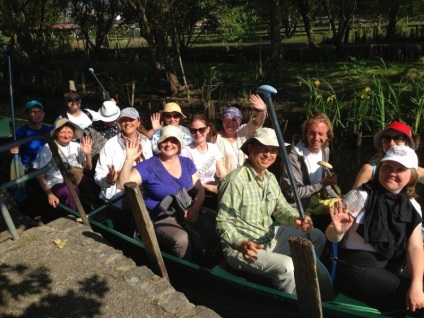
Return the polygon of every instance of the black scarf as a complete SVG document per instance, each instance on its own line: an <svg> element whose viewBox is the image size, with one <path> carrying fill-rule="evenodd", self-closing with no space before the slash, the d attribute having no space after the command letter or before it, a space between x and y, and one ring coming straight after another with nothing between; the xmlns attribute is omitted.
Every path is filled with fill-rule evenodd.
<svg viewBox="0 0 424 318"><path fill-rule="evenodd" d="M416 226L422 222L422 218L413 206L405 192L394 194L388 191L377 181L369 181L361 187L369 194L365 206L365 216L364 225L359 227L357 231L364 239L368 243L388 259L402 255L405 251L408 240Z"/></svg>

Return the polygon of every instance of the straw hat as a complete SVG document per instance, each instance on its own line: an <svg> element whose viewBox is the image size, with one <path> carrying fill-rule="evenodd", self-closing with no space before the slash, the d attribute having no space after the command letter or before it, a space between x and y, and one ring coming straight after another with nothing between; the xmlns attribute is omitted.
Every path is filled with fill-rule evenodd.
<svg viewBox="0 0 424 318"><path fill-rule="evenodd" d="M181 108L178 104L174 102L170 102L170 103L165 104L164 109L159 113L167 113L176 112L180 114L181 114L182 118L186 118L186 117L182 112Z"/></svg>
<svg viewBox="0 0 424 318"><path fill-rule="evenodd" d="M180 149L181 149L182 141L182 133L181 129L173 125L169 125L167 126L166 126L161 129L160 136L157 142L157 146L158 145L163 142L167 139L173 137L177 139L179 141L180 145Z"/></svg>

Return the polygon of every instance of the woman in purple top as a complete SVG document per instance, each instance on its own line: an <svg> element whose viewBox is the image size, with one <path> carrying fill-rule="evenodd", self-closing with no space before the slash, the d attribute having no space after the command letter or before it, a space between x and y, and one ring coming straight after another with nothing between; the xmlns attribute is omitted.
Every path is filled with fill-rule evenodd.
<svg viewBox="0 0 424 318"><path fill-rule="evenodd" d="M186 259L191 259L192 248L188 237L188 233L184 230L179 221L174 216L170 216L160 209L160 203L167 196L176 194L182 188L188 189L195 187L197 191L192 204L184 213L183 222L195 223L198 219L199 211L204 199L204 190L200 183L200 179L193 162L188 158L180 156L182 133L178 127L170 125L162 129L158 143L159 154L142 162L133 168L133 161L140 155L137 141L126 143L126 158L117 180L117 186L122 190L125 182L135 182L143 185L143 196L151 217L159 244L161 248L179 257Z"/></svg>

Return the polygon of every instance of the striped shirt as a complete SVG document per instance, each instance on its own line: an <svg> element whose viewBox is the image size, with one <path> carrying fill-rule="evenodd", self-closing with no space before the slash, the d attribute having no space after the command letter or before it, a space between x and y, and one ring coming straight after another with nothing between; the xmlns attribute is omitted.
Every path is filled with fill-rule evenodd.
<svg viewBox="0 0 424 318"><path fill-rule="evenodd" d="M258 244L269 245L274 237L274 220L283 225L295 226L294 220L298 215L297 211L287 203L282 193L274 174L266 170L262 181L247 160L244 165L231 172L224 180L220 182L218 192L219 200L217 222L217 231L220 238L224 253L229 256L238 254L237 249L241 242L245 240L252 241Z"/></svg>

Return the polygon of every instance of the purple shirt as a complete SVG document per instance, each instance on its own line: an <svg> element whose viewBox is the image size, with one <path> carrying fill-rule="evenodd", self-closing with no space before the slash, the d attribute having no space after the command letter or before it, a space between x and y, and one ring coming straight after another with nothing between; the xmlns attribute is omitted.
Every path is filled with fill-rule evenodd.
<svg viewBox="0 0 424 318"><path fill-rule="evenodd" d="M174 178L165 168L160 160L157 156L154 156L138 164L135 168L139 173L142 179L143 196L146 206L150 212L150 216L154 222L157 218L157 217L162 215L161 211L158 210L160 203L166 196L175 194L183 187L189 189L193 187L192 177L197 171L195 166L191 159L182 156L178 156L182 170L181 178Z"/></svg>

